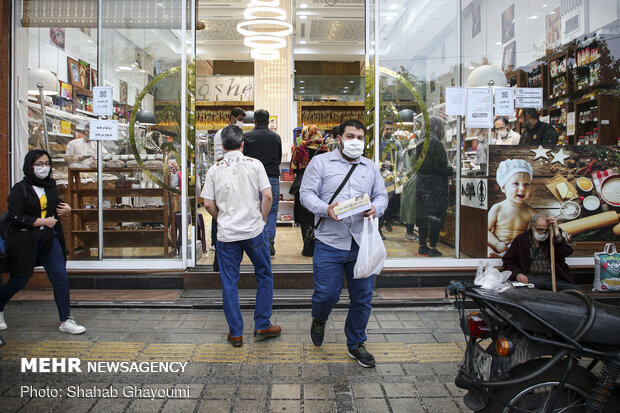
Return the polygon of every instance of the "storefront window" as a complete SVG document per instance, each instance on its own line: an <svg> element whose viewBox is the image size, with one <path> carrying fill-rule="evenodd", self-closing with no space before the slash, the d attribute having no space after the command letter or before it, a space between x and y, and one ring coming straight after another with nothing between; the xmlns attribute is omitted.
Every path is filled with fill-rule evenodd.
<svg viewBox="0 0 620 413"><path fill-rule="evenodd" d="M44 69L57 79L58 93L44 98L48 134L44 134L43 115L38 94L20 98L16 105L19 118L15 142L14 170L19 170L20 160L30 147L48 147L54 161L54 171L60 194L73 208L64 226L70 260L88 260L128 258L177 258L181 251L182 229L179 174L182 154L186 156L188 175L193 176L193 151L181 149L186 143L185 136L193 139L193 127L186 127L191 133L183 132L180 99L186 95L180 76L183 50L181 16L182 2L169 0L155 3L121 3L104 1L102 10L77 2L23 1L23 18L15 31L16 68L18 81L31 77L35 70ZM110 86L112 94L112 113L104 117L93 114L93 89L97 86ZM118 133L101 143L101 157L97 158L97 132L89 125L97 119L118 122ZM193 50L187 49L188 83L193 82ZM194 180L189 179L188 199L195 201ZM192 109L192 99L186 99L188 114ZM187 45L194 34L186 29ZM104 27L99 37L96 29L99 22ZM186 116L186 124L194 122L193 116ZM99 251L101 232L103 236L103 249ZM99 208L103 209L103 221L98 215ZM98 176L98 167L102 167L102 176ZM97 194L101 184L103 197ZM193 222L189 214L186 222ZM98 45L103 52L98 56ZM189 10L187 24L191 23Z"/></svg>
<svg viewBox="0 0 620 413"><path fill-rule="evenodd" d="M382 222L382 230L389 258L457 257L456 182L458 137L457 117L445 115L445 88L459 84L457 14L457 2L381 2L377 22L379 26L380 105L375 105L380 111L378 157L390 199L388 208ZM430 120L430 145L424 150L425 118ZM424 156L426 161L417 163Z"/></svg>

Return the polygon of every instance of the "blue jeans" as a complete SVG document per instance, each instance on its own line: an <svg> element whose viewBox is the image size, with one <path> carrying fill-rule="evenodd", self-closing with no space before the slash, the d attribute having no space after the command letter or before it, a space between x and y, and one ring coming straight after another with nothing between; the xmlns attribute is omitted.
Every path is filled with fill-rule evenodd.
<svg viewBox="0 0 620 413"><path fill-rule="evenodd" d="M272 188L272 193L273 199L272 206L269 212L266 225L267 238L273 240L275 239L276 231L277 218L279 202L279 195L280 191L279 186L279 177L270 177L268 178Z"/></svg>
<svg viewBox="0 0 620 413"><path fill-rule="evenodd" d="M222 293L224 312L228 323L231 336L236 337L241 336L243 331L243 321L238 298L238 285L240 265L244 250L254 265L257 284L256 301L254 315L255 330L262 330L270 327L270 317L272 313L273 291L273 277L270 258L270 250L265 231L264 231L255 238L232 242L223 242L218 240L216 250L222 283Z"/></svg>
<svg viewBox="0 0 620 413"><path fill-rule="evenodd" d="M353 240L349 251L337 249L321 242L317 239L314 246L313 266L314 278L314 292L312 298L312 317L316 320L326 322L331 311L338 301L346 278L350 300L350 304L345 325L345 334L347 338L347 348L355 349L358 343L364 343L366 339L366 327L369 320L375 275L362 279L353 279L353 272L359 249L358 245Z"/></svg>
<svg viewBox="0 0 620 413"><path fill-rule="evenodd" d="M39 264L43 266L47 273L49 279L53 286L54 296L59 315L60 322L66 321L70 315L70 296L68 278L66 270L66 264L63 252L58 239L54 237L53 242L48 252L42 255L41 243L37 252L37 260ZM4 307L11 298L26 285L30 278L24 277L16 277L11 275L9 282L3 286L0 295L0 311L4 311Z"/></svg>

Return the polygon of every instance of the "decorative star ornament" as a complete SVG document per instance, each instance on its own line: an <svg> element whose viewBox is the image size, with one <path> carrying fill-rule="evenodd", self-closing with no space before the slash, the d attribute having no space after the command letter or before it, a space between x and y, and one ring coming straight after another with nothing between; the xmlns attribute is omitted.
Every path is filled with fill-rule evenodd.
<svg viewBox="0 0 620 413"><path fill-rule="evenodd" d="M551 163L557 162L562 164L563 165L564 165L564 161L565 159L571 157L563 152L563 149L561 149L556 153L552 153L553 157L553 161L552 159Z"/></svg>
<svg viewBox="0 0 620 413"><path fill-rule="evenodd" d="M535 153L535 160L539 158L543 158L548 159L548 157L547 153L549 150L543 148L542 145L538 145L540 146L536 149L531 149L529 150Z"/></svg>

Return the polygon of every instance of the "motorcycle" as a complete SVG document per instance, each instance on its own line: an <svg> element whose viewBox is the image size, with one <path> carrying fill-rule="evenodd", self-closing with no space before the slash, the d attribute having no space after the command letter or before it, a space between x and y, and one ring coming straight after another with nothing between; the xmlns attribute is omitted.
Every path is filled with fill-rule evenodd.
<svg viewBox="0 0 620 413"><path fill-rule="evenodd" d="M511 288L501 293L485 290L473 284L452 281L446 288L446 294L453 294L460 317L460 324L467 342L466 351L455 381L456 386L468 391L464 397L464 404L475 412L620 412L620 394L616 381L620 374L620 307L594 302L580 290L570 290L558 293L528 288ZM479 311L465 313L466 306L471 307L466 299L471 299Z"/></svg>

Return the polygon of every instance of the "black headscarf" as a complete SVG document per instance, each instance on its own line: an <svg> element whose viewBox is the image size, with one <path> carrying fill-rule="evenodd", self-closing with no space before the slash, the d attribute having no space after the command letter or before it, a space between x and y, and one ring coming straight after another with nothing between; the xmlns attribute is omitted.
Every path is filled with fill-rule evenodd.
<svg viewBox="0 0 620 413"><path fill-rule="evenodd" d="M40 149L33 149L26 154L24 161L23 168L24 176L24 180L34 186L46 188L52 187L56 185L55 179L52 179L52 159L48 152ZM35 176L33 166L34 162L38 159L43 155L47 155L49 159L50 165L50 172L46 178L42 179Z"/></svg>

